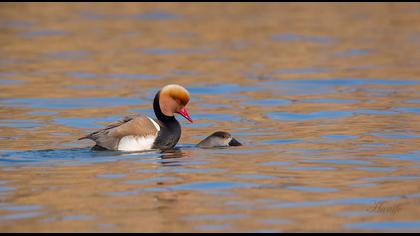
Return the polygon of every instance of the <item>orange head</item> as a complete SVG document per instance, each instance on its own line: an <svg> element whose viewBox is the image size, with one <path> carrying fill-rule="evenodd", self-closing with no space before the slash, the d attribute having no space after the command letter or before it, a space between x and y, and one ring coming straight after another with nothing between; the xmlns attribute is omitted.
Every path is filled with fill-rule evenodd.
<svg viewBox="0 0 420 236"><path fill-rule="evenodd" d="M162 113L168 116L172 116L176 113L180 114L192 123L193 122L186 109L186 106L190 100L189 93L185 88L179 85L175 84L171 84L163 87L160 92L159 103Z"/></svg>

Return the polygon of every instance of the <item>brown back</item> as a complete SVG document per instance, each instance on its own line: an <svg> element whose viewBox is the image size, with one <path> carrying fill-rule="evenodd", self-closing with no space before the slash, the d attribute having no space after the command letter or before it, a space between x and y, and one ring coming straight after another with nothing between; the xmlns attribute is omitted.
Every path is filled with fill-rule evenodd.
<svg viewBox="0 0 420 236"><path fill-rule="evenodd" d="M140 136L157 135L158 131L155 126L152 122L147 116L141 115L133 115L131 116L126 116L121 120L111 123L106 127L81 138L79 140L85 139L89 139L95 141L97 145L105 148L111 150L117 150L119 142L124 136Z"/></svg>

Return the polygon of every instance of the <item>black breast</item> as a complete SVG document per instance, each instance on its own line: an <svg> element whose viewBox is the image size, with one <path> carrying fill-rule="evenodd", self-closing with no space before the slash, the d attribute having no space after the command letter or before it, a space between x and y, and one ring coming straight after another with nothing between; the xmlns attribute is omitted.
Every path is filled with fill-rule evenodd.
<svg viewBox="0 0 420 236"><path fill-rule="evenodd" d="M158 120L158 123L161 128L155 141L152 148L155 149L159 149L164 150L173 148L179 140L181 135L181 127L179 123L174 116L167 116L162 113L159 103L159 99L160 91L155 95L153 106L155 114Z"/></svg>
<svg viewBox="0 0 420 236"><path fill-rule="evenodd" d="M160 127L161 129L158 134L158 136L155 141L153 147L155 149L159 149L164 150L173 148L178 142L180 138L181 134L181 127L177 120L174 117L173 122L161 123Z"/></svg>

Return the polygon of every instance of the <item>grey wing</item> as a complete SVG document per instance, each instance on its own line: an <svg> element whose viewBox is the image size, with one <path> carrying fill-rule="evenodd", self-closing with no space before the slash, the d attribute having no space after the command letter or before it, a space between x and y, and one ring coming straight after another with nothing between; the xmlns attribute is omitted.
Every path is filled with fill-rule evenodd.
<svg viewBox="0 0 420 236"><path fill-rule="evenodd" d="M131 116L127 116L120 120L110 123L109 125L102 129L96 131L78 139L78 140L89 139L95 141L98 146L111 150L116 150L118 146L120 139L109 134L112 129L117 127L134 119L137 115L133 115Z"/></svg>
<svg viewBox="0 0 420 236"><path fill-rule="evenodd" d="M151 120L151 119L146 116L140 115L133 115L125 117L121 120L114 122L110 124L104 128L79 139L79 140L86 139L90 139L96 142L98 146L111 150L117 150L120 141L122 137L129 136L138 136L157 135L158 129Z"/></svg>

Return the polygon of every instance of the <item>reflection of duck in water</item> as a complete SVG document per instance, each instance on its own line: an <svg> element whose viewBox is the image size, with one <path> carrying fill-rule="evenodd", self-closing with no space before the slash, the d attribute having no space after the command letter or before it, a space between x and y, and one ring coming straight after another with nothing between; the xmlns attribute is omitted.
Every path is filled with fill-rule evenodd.
<svg viewBox="0 0 420 236"><path fill-rule="evenodd" d="M156 120L144 115L138 115L128 116L121 120L112 123L106 127L81 138L78 140L89 139L96 142L95 150L99 150L140 151L154 149L158 149L165 150L173 148L177 143L181 135L181 126L173 115L176 113L180 114L192 123L192 121L185 107L189 101L189 94L186 89L179 85L167 85L162 88L155 96L153 104L154 111L157 118Z"/></svg>
<svg viewBox="0 0 420 236"><path fill-rule="evenodd" d="M234 138L232 136L230 133L222 131L217 131L206 138L197 144L198 147L202 148L219 147L236 146L240 146L243 145Z"/></svg>

